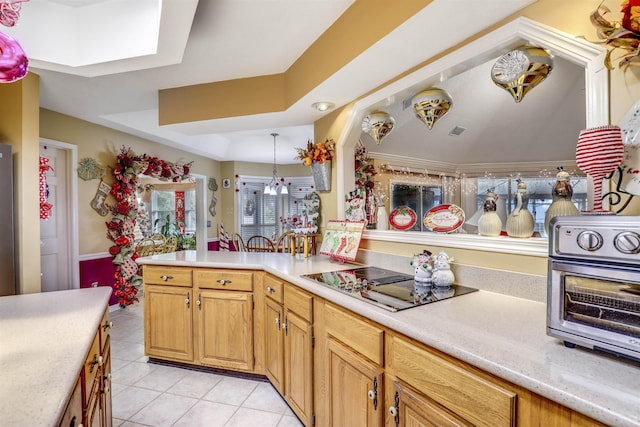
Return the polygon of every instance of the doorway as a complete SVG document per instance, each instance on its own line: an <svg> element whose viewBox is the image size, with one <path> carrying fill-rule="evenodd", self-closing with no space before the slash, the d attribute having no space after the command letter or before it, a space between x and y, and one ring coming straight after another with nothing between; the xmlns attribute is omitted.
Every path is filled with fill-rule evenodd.
<svg viewBox="0 0 640 427"><path fill-rule="evenodd" d="M74 172L74 167L77 163L77 146L57 141L40 138L40 156L49 159L48 165L52 167L46 174L48 193L48 202L52 205L50 218L40 220L41 291L46 292L79 288L79 272L77 202L77 178Z"/></svg>

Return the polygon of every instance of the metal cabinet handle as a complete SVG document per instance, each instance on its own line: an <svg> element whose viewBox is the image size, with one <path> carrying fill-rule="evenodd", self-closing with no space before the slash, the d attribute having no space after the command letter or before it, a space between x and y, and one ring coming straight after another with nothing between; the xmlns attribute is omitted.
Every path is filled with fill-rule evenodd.
<svg viewBox="0 0 640 427"><path fill-rule="evenodd" d="M273 293L275 292L275 289L273 287L269 286L267 286L266 290L268 291L266 292Z"/></svg>
<svg viewBox="0 0 640 427"><path fill-rule="evenodd" d="M190 306L190 294L191 293L187 292L186 300L185 301L188 309Z"/></svg>
<svg viewBox="0 0 640 427"><path fill-rule="evenodd" d="M94 357L90 364L90 371L88 372L92 373L96 365L101 366L103 366L103 357L96 354L94 354Z"/></svg>
<svg viewBox="0 0 640 427"><path fill-rule="evenodd" d="M278 328L280 328L280 323L281 319L280 317L280 313L279 311L275 320L275 322Z"/></svg>
<svg viewBox="0 0 640 427"><path fill-rule="evenodd" d="M288 316L285 316L285 320L284 321L281 325L281 330L282 328L285 332L285 336L288 336Z"/></svg>
<svg viewBox="0 0 640 427"><path fill-rule="evenodd" d="M160 276L160 279L166 282L167 281L173 279L173 276L168 275L167 275Z"/></svg>
<svg viewBox="0 0 640 427"><path fill-rule="evenodd" d="M107 320L103 325L103 330L105 331L113 327L113 322Z"/></svg>
<svg viewBox="0 0 640 427"><path fill-rule="evenodd" d="M394 406L389 407L389 414L394 418L395 424L396 427L399 427L399 421L400 423L399 414L399 407L400 403L399 399L399 395L398 391L395 392L394 401Z"/></svg>
<svg viewBox="0 0 640 427"><path fill-rule="evenodd" d="M199 292L198 296L198 300L197 298L196 304L200 310L202 309L201 304L201 295Z"/></svg>
<svg viewBox="0 0 640 427"><path fill-rule="evenodd" d="M377 410L377 392L378 386L377 379L375 376L373 379L373 389L369 390L367 394L368 397L373 403L374 410Z"/></svg>
<svg viewBox="0 0 640 427"><path fill-rule="evenodd" d="M232 283L232 281L230 280L224 279L220 279L216 281L217 283L223 285L224 287L224 285Z"/></svg>

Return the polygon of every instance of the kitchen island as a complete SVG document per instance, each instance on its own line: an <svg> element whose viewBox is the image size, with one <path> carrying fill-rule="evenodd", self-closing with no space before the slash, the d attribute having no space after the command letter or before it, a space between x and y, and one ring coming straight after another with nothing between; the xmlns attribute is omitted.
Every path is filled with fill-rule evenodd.
<svg viewBox="0 0 640 427"><path fill-rule="evenodd" d="M530 300L482 290L455 298L397 312L390 312L299 276L306 274L346 269L351 266L332 263L325 257L314 256L305 259L284 254L260 253L205 252L186 251L137 259L139 263L145 265L215 269L241 269L262 271L286 281L309 293L413 340L559 404L606 424L616 426L640 426L640 395L638 387L640 383L640 363L585 349L568 349L559 340L546 336L546 304ZM461 284L474 287L474 282Z"/></svg>
<svg viewBox="0 0 640 427"><path fill-rule="evenodd" d="M97 333L111 294L111 287L94 288L0 297L0 424L8 426L59 426ZM75 425L82 423L82 411Z"/></svg>

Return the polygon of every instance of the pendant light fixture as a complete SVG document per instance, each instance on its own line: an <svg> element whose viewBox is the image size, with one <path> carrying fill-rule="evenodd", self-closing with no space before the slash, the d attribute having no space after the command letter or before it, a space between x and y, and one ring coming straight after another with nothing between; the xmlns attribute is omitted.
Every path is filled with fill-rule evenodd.
<svg viewBox="0 0 640 427"><path fill-rule="evenodd" d="M280 186L279 182L282 182L280 193L283 194L288 194L287 184L284 184L284 179L277 177L276 154L276 138L280 135L274 132L270 134L273 136L274 142L274 147L273 154L274 152L273 169L273 174L272 179L269 184L265 186L263 194L268 195L272 195L274 196L278 194L278 187Z"/></svg>

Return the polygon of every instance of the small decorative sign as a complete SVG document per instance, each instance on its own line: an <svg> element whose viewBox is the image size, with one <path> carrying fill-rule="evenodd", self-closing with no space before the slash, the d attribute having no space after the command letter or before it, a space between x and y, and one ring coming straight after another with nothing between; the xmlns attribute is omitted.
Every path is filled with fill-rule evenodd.
<svg viewBox="0 0 640 427"><path fill-rule="evenodd" d="M329 220L326 228L320 250L320 254L327 255L334 259L351 261L355 260L365 225L365 221L351 221Z"/></svg>

